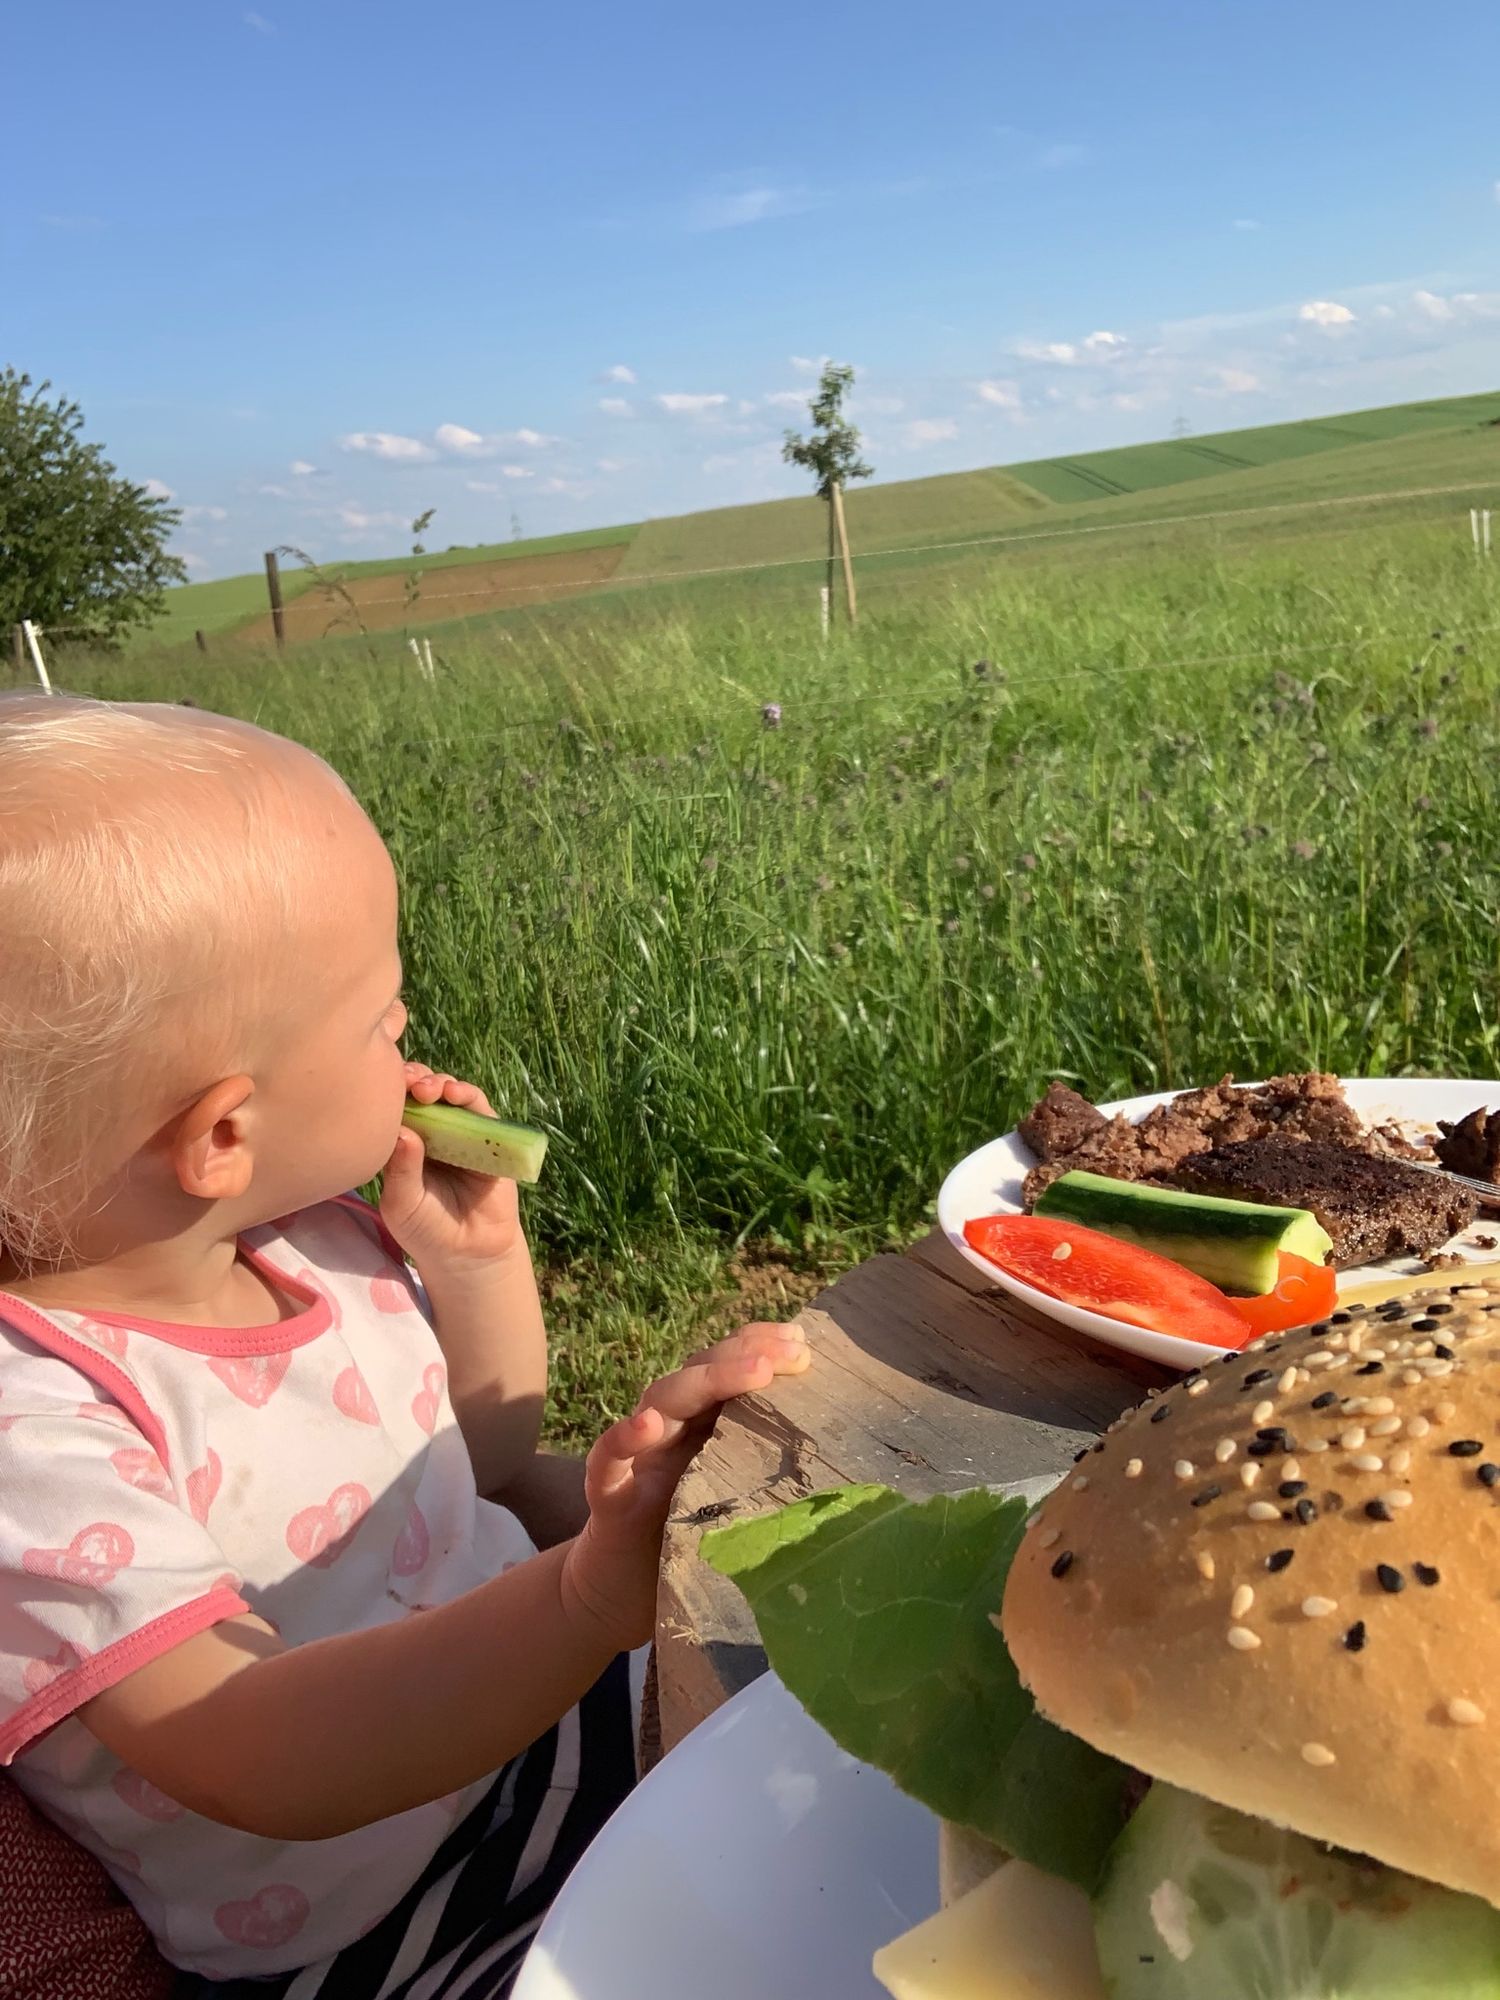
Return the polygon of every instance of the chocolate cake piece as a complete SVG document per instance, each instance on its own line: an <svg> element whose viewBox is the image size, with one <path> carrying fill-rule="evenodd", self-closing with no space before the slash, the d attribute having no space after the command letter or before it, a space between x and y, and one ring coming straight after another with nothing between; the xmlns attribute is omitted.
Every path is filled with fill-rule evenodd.
<svg viewBox="0 0 1500 2000"><path fill-rule="evenodd" d="M1471 1224L1479 1208L1474 1199L1445 1179L1415 1170L1397 1160L1322 1141L1263 1138L1228 1145L1188 1157L1162 1178L1165 1184L1191 1192L1311 1210L1333 1240L1333 1264L1343 1269L1406 1254L1426 1256Z"/></svg>
<svg viewBox="0 0 1500 2000"><path fill-rule="evenodd" d="M1043 1096L1017 1128L1020 1138L1038 1159L1044 1162L1055 1160L1072 1152L1086 1140L1106 1128L1110 1121L1078 1092L1062 1082L1053 1080Z"/></svg>
<svg viewBox="0 0 1500 2000"><path fill-rule="evenodd" d="M1457 1122L1437 1121L1442 1136L1433 1149L1438 1161L1451 1171L1473 1178L1495 1182L1500 1181L1500 1113L1479 1107Z"/></svg>

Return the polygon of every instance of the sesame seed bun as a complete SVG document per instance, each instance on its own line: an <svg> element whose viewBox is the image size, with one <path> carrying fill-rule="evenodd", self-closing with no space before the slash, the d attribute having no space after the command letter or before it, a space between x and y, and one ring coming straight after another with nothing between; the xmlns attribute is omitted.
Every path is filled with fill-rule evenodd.
<svg viewBox="0 0 1500 2000"><path fill-rule="evenodd" d="M1041 1712L1061 1727L1151 1776L1265 1820L1500 1904L1500 1688L1500 1277L1444 1287L1262 1342L1188 1377L1116 1424L1042 1505L1011 1567L1001 1619L1005 1642Z"/></svg>

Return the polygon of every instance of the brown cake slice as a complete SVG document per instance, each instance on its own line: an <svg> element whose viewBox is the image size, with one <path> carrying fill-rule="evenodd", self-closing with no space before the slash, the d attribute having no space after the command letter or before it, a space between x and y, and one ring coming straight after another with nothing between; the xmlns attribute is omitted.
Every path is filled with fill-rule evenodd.
<svg viewBox="0 0 1500 2000"><path fill-rule="evenodd" d="M1467 1193L1439 1176L1422 1173L1397 1160L1326 1142L1266 1138L1235 1143L1191 1156L1161 1178L1165 1184L1191 1192L1311 1210L1333 1240L1333 1261L1340 1269L1374 1263L1396 1255L1430 1255L1473 1221L1479 1206Z"/></svg>

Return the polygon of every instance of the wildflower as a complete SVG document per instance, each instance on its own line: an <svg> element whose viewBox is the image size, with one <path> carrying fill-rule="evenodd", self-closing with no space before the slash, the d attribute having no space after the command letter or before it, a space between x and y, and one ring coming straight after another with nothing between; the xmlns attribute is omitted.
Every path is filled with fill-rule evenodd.
<svg viewBox="0 0 1500 2000"><path fill-rule="evenodd" d="M954 873L965 874L971 869L972 865L971 859L967 855L961 854L955 857L953 864Z"/></svg>
<svg viewBox="0 0 1500 2000"><path fill-rule="evenodd" d="M955 935L960 929L959 919L955 916L950 916L945 919L943 927L946 935Z"/></svg>
<svg viewBox="0 0 1500 2000"><path fill-rule="evenodd" d="M1151 787L1143 785L1138 788L1138 802L1145 806L1149 806L1155 802L1156 794Z"/></svg>
<svg viewBox="0 0 1500 2000"><path fill-rule="evenodd" d="M1327 760L1330 753L1327 745L1319 741L1313 741L1308 746L1308 756L1312 762L1323 762Z"/></svg>
<svg viewBox="0 0 1500 2000"><path fill-rule="evenodd" d="M1301 839L1293 844L1291 851L1296 858L1303 861L1310 861L1315 858L1318 850L1314 843L1305 839Z"/></svg>
<svg viewBox="0 0 1500 2000"><path fill-rule="evenodd" d="M1434 843L1434 852L1440 858L1450 858L1454 852L1453 844L1445 840L1440 840Z"/></svg>
<svg viewBox="0 0 1500 2000"><path fill-rule="evenodd" d="M825 895L832 891L835 885L832 877L826 874L821 874L815 879L814 888L818 894Z"/></svg>
<svg viewBox="0 0 1500 2000"><path fill-rule="evenodd" d="M987 883L980 886L979 893L981 899L988 902L994 900L997 892L995 884Z"/></svg>
<svg viewBox="0 0 1500 2000"><path fill-rule="evenodd" d="M700 865L702 873L706 875L712 875L718 870L719 860L716 854L711 853L704 856Z"/></svg>
<svg viewBox="0 0 1500 2000"><path fill-rule="evenodd" d="M445 881L439 881L434 886L434 893L441 899L446 900L449 895L449 884Z"/></svg>
<svg viewBox="0 0 1500 2000"><path fill-rule="evenodd" d="M1431 795L1421 794L1414 802L1414 810L1424 813L1432 810L1434 806L1434 801Z"/></svg>
<svg viewBox="0 0 1500 2000"><path fill-rule="evenodd" d="M943 793L949 789L952 781L948 776L938 775L931 780L931 788L934 793Z"/></svg>
<svg viewBox="0 0 1500 2000"><path fill-rule="evenodd" d="M1437 719L1432 717L1423 717L1418 725L1418 734L1424 738L1430 740L1436 738L1439 732L1439 725Z"/></svg>
<svg viewBox="0 0 1500 2000"><path fill-rule="evenodd" d="M777 728L782 724L783 712L782 706L779 702L771 701L763 704L760 711L762 727L768 731Z"/></svg>
<svg viewBox="0 0 1500 2000"><path fill-rule="evenodd" d="M830 956L836 959L846 959L849 955L849 946L841 940L834 940L829 947Z"/></svg>
<svg viewBox="0 0 1500 2000"><path fill-rule="evenodd" d="M1037 856L1033 853L1028 851L1021 854L1018 859L1018 867L1027 872L1035 871L1038 865Z"/></svg>
<svg viewBox="0 0 1500 2000"><path fill-rule="evenodd" d="M986 659L981 659L974 662L972 671L975 678L982 681L988 679L992 672L992 663Z"/></svg>

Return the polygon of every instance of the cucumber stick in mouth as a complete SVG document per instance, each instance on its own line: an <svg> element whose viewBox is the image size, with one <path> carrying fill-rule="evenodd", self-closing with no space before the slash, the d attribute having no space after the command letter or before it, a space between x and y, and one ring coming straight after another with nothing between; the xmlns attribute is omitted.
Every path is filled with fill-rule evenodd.
<svg viewBox="0 0 1500 2000"><path fill-rule="evenodd" d="M533 1129L510 1123L441 1101L426 1105L409 1099L401 1123L422 1138L428 1157L437 1163L488 1176L530 1184L538 1181L548 1146L547 1136Z"/></svg>
<svg viewBox="0 0 1500 2000"><path fill-rule="evenodd" d="M1284 1252L1321 1265L1332 1249L1332 1239L1310 1211L1161 1189L1076 1170L1054 1181L1035 1203L1035 1214L1077 1224L1166 1256L1222 1289L1258 1297L1271 1292L1279 1280L1279 1255Z"/></svg>

